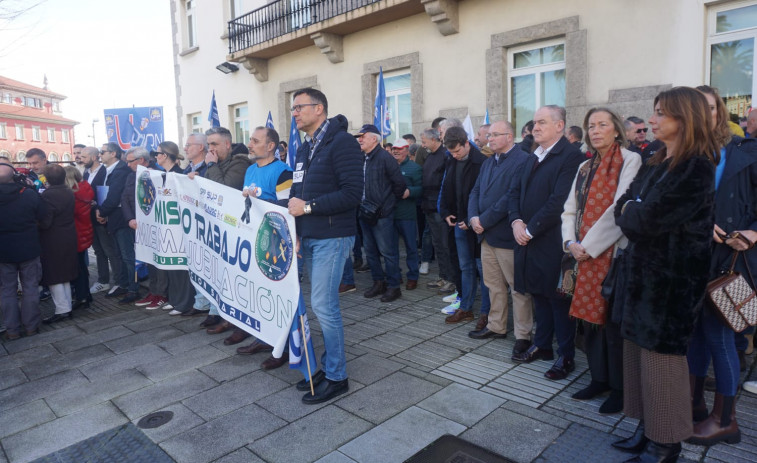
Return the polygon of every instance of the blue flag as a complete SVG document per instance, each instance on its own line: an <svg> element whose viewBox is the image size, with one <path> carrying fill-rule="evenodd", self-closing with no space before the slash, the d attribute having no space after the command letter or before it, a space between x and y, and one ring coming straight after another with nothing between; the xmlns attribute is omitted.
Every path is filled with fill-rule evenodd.
<svg viewBox="0 0 757 463"><path fill-rule="evenodd" d="M215 97L214 90L213 92L210 109L208 117L208 120L211 124L211 128L220 127L220 122Z"/></svg>
<svg viewBox="0 0 757 463"><path fill-rule="evenodd" d="M266 127L275 130L275 128L273 123L271 111L269 111L268 114L266 122ZM276 159L281 159L280 154L280 150L279 146L277 146L275 151L275 155Z"/></svg>
<svg viewBox="0 0 757 463"><path fill-rule="evenodd" d="M308 370L308 362L310 365L310 375L315 374L317 365L306 312L305 302L301 290L300 292L298 307L290 329L289 344L289 365L290 369L299 369L307 380L309 379ZM300 322L300 315L304 321L304 331ZM306 345L306 350L302 347Z"/></svg>
<svg viewBox="0 0 757 463"><path fill-rule="evenodd" d="M391 135L390 115L387 107L385 87L382 68L380 68L379 80L375 102L374 115L374 120L373 124L380 130L382 138L383 139Z"/></svg>
<svg viewBox="0 0 757 463"><path fill-rule="evenodd" d="M485 114L484 120L484 124L490 124L490 119L488 111L488 109L487 107Z"/></svg>
<svg viewBox="0 0 757 463"><path fill-rule="evenodd" d="M301 144L300 133L296 125L296 121L294 116L292 116L291 125L288 148L287 162L292 170L297 170L295 169L296 159L296 154Z"/></svg>

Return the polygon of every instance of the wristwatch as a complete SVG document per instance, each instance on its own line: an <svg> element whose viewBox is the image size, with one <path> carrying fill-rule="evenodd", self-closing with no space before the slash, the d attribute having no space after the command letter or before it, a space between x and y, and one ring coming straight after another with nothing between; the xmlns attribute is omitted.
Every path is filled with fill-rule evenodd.
<svg viewBox="0 0 757 463"><path fill-rule="evenodd" d="M311 214L312 211L310 202L306 202L304 206L304 214Z"/></svg>

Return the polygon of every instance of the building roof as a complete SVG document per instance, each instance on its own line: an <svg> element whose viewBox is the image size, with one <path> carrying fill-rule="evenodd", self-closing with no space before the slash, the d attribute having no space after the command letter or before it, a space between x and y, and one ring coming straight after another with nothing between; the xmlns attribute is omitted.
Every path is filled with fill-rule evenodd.
<svg viewBox="0 0 757 463"><path fill-rule="evenodd" d="M45 122L50 122L73 126L78 124L78 122L67 118L43 111L37 108L0 103L0 118L3 117L25 120Z"/></svg>
<svg viewBox="0 0 757 463"><path fill-rule="evenodd" d="M23 92L30 92L39 95L62 99L66 99L66 96L38 87L18 81L2 76L0 76L0 88L7 88L17 90Z"/></svg>

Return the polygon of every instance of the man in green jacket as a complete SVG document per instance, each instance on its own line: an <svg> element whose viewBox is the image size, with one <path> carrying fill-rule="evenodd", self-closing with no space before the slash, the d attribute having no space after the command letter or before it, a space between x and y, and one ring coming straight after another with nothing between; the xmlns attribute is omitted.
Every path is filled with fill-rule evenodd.
<svg viewBox="0 0 757 463"><path fill-rule="evenodd" d="M400 138L394 142L392 149L392 155L398 162L408 190L403 198L398 201L395 211L394 222L397 235L402 237L405 243L406 251L407 277L406 290L412 290L416 288L419 275L419 261L417 241L418 232L417 225L417 209L416 204L422 193L422 168L417 164L409 159L409 146L407 140Z"/></svg>

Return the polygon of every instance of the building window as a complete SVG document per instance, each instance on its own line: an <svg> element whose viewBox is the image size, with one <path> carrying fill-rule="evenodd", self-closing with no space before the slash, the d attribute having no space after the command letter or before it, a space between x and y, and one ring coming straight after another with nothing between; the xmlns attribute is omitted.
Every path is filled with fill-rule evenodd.
<svg viewBox="0 0 757 463"><path fill-rule="evenodd" d="M246 144L250 137L249 121L248 116L248 108L246 104L242 105L237 105L233 107L234 133L234 142L239 143Z"/></svg>
<svg viewBox="0 0 757 463"><path fill-rule="evenodd" d="M735 8L731 4L712 8L709 13L708 57L709 85L718 88L733 121L738 123L739 119L746 117L752 105L752 98L757 88L757 82L754 78L757 67L755 56L755 44L757 40L757 1Z"/></svg>
<svg viewBox="0 0 757 463"><path fill-rule="evenodd" d="M242 4L242 0L229 0L230 6L230 19L234 19L246 13L243 9Z"/></svg>
<svg viewBox="0 0 757 463"><path fill-rule="evenodd" d="M201 133L203 132L201 124L201 113L195 113L188 116L189 120L190 133Z"/></svg>
<svg viewBox="0 0 757 463"><path fill-rule="evenodd" d="M47 136L48 142L55 142L55 129L53 128L48 128L47 131Z"/></svg>
<svg viewBox="0 0 757 463"><path fill-rule="evenodd" d="M196 16L195 7L195 0L185 0L185 16L186 42L187 48L193 48L197 46Z"/></svg>
<svg viewBox="0 0 757 463"><path fill-rule="evenodd" d="M61 134L62 142L65 143L69 143L69 131L66 129L61 129Z"/></svg>
<svg viewBox="0 0 757 463"><path fill-rule="evenodd" d="M33 126L32 129L32 140L35 141L41 141L41 131L39 126Z"/></svg>
<svg viewBox="0 0 757 463"><path fill-rule="evenodd" d="M409 71L405 70L392 73L388 73L384 75L384 82L387 99L387 107L389 111L390 123L392 133L390 137L393 140L402 136L403 134L412 133L412 116L411 93L411 75Z"/></svg>
<svg viewBox="0 0 757 463"><path fill-rule="evenodd" d="M550 41L535 46L531 44L523 47L514 47L508 51L510 118L514 127L522 127L527 121L532 120L536 109L544 105L554 105L565 106L566 87L565 82L565 45L563 41Z"/></svg>
<svg viewBox="0 0 757 463"><path fill-rule="evenodd" d="M51 162L57 162L60 160L56 152L50 152L48 155L48 161Z"/></svg>
<svg viewBox="0 0 757 463"><path fill-rule="evenodd" d="M3 103L7 104L11 104L12 103L11 94L9 93L5 93L3 96Z"/></svg>
<svg viewBox="0 0 757 463"><path fill-rule="evenodd" d="M25 162L26 160L26 152L24 151L19 151L16 156L16 162L21 163Z"/></svg>
<svg viewBox="0 0 757 463"><path fill-rule="evenodd" d="M0 139L7 139L7 123L0 123Z"/></svg>
<svg viewBox="0 0 757 463"><path fill-rule="evenodd" d="M67 153L67 152L63 154L61 160L64 162L68 162L72 161L70 153Z"/></svg>
<svg viewBox="0 0 757 463"><path fill-rule="evenodd" d="M22 125L16 124L15 126L16 136L16 140L24 140L24 126Z"/></svg>
<svg viewBox="0 0 757 463"><path fill-rule="evenodd" d="M26 97L25 96L24 101L25 106L37 108L42 108L42 101L39 99L31 97Z"/></svg>
<svg viewBox="0 0 757 463"><path fill-rule="evenodd" d="M53 104L53 108L54 112L60 112L60 103L59 101L55 101Z"/></svg>

